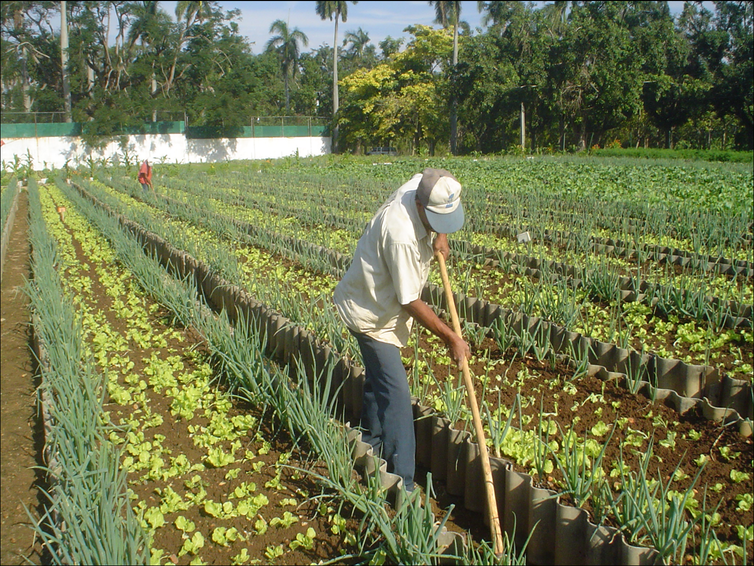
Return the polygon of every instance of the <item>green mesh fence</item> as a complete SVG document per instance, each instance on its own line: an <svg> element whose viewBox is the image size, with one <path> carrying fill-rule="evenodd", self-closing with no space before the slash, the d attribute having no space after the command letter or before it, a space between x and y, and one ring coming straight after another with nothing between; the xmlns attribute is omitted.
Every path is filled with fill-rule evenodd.
<svg viewBox="0 0 754 566"><path fill-rule="evenodd" d="M215 126L190 126L186 128L186 137L194 139L225 138L259 138L282 137L302 137L321 136L325 135L326 129L325 120L321 119L305 117L274 117L253 119L250 126L219 127Z"/></svg>
<svg viewBox="0 0 754 566"><path fill-rule="evenodd" d="M162 134L185 134L187 138L196 139L230 138L306 137L327 135L326 119L305 117L261 117L252 119L250 125L229 127L215 126L186 126L185 121L171 121L149 122L136 126L123 127L115 135ZM68 123L62 122L44 123L40 122L32 123L1 123L0 128L0 135L5 138L62 137L80 136L86 132L87 123Z"/></svg>
<svg viewBox="0 0 754 566"><path fill-rule="evenodd" d="M79 136L85 132L86 123L4 123L0 125L0 135L4 138L60 137ZM181 121L172 122L156 122L146 123L136 126L123 128L118 134L123 135L185 133L185 122Z"/></svg>

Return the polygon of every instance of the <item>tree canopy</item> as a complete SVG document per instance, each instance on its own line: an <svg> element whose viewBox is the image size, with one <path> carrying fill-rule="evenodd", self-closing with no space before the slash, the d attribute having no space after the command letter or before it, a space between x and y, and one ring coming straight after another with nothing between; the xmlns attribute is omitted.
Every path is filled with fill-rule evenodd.
<svg viewBox="0 0 754 566"><path fill-rule="evenodd" d="M376 48L367 28L346 29L339 39L336 25L347 23L348 2L316 2L316 14L335 23L334 43L309 48L306 35L281 19L271 22L266 48L257 54L238 30L238 10L224 10L217 1L180 1L171 15L156 0L68 1L2 1L1 104L4 121L29 121L21 113L54 113L88 125L90 131L104 136L156 120L185 120L196 126L236 127L249 123L253 116L286 115L316 116L328 120L341 151L363 151L374 145L393 145L406 152L490 153L516 149L577 150L606 145L754 149L753 56L754 2L734 1L684 2L683 12L673 17L665 1L558 1L541 5L509 1L476 2L484 27L471 30L457 2L428 2L426 10L434 14L439 27L407 25L408 41L388 37ZM66 6L68 41L60 35L61 6Z"/></svg>

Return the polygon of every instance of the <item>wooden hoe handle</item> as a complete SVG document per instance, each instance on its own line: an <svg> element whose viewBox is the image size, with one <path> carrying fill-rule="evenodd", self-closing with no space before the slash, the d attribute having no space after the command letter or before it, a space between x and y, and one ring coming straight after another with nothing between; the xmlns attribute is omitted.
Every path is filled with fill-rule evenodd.
<svg viewBox="0 0 754 566"><path fill-rule="evenodd" d="M492 534L495 554L501 556L504 552L502 535L494 486L488 452L485 440L484 432L467 360L464 356L462 367L463 375L473 419L482 465L486 490L490 526ZM448 276L444 256L438 251L436 255L440 268L446 299L451 316L454 330L458 336L462 337L462 332Z"/></svg>

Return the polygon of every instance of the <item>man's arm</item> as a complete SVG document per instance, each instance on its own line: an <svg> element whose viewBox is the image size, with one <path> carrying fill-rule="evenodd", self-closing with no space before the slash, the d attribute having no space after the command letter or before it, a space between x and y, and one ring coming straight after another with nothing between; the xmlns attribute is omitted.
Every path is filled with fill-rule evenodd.
<svg viewBox="0 0 754 566"><path fill-rule="evenodd" d="M470 358L470 349L466 342L451 329L448 325L444 323L424 301L419 298L403 306L403 308L424 326L441 339L442 339L450 351L452 357L460 368L463 362L464 357Z"/></svg>

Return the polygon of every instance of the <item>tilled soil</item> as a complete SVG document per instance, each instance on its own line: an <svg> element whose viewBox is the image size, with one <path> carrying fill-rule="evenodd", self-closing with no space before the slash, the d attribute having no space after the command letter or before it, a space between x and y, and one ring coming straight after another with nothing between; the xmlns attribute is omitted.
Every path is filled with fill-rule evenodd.
<svg viewBox="0 0 754 566"><path fill-rule="evenodd" d="M26 191L19 194L19 203L10 237L2 278L2 300L0 320L2 331L2 346L0 350L2 384L0 390L2 425L0 454L2 466L0 487L2 491L0 502L1 512L0 563L9 565L28 564L41 564L44 560L42 547L34 536L26 509L38 513L42 502L39 489L45 486L44 473L33 468L41 464L42 430L37 414L36 389L39 383L34 357L30 348L31 332L27 297L22 290L25 280L31 277L30 254L27 225L28 200Z"/></svg>

